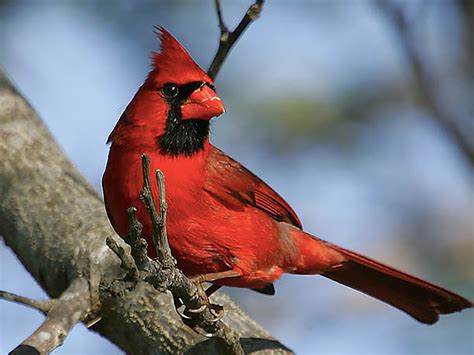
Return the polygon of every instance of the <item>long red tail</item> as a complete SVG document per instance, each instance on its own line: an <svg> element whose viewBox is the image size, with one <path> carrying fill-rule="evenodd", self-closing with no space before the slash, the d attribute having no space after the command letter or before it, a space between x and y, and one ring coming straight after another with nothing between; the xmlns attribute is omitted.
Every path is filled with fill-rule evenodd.
<svg viewBox="0 0 474 355"><path fill-rule="evenodd" d="M300 232L298 233L301 247L300 252L307 253L306 258L304 273L309 273L308 263L311 257L319 257L315 262L316 267L321 268L321 255L329 255L330 267L324 271L322 270L321 275L367 294L391 305L407 313L422 323L433 324L438 320L440 314L447 314L463 310L474 306L472 302L450 291L400 271L364 256ZM343 257L337 259L337 254ZM301 238L302 234L306 235Z"/></svg>

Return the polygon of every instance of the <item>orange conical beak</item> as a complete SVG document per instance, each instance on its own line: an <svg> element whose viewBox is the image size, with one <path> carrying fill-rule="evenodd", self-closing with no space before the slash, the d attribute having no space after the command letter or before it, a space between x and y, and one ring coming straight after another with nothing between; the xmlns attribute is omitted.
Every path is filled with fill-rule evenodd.
<svg viewBox="0 0 474 355"><path fill-rule="evenodd" d="M209 120L213 117L220 115L226 111L221 100L214 91L208 85L204 85L200 88L195 90L184 103L181 107L182 118L183 120L190 119L196 119Z"/></svg>

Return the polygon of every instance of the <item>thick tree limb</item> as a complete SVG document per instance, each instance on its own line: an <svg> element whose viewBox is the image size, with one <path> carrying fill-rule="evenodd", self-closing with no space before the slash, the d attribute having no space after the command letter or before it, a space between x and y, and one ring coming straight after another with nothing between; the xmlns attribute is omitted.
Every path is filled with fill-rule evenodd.
<svg viewBox="0 0 474 355"><path fill-rule="evenodd" d="M425 106L430 112L432 117L444 130L458 147L460 151L472 166L474 166L474 141L470 135L462 129L457 119L446 108L437 96L437 84L438 84L424 61L417 42L414 37L413 28L413 23L409 19L405 8L399 4L388 0L373 2L379 7L399 36L401 45L405 53L413 74L415 83L421 98Z"/></svg>
<svg viewBox="0 0 474 355"><path fill-rule="evenodd" d="M251 5L242 19L235 29L230 32L224 22L221 7L220 0L215 0L215 5L219 23L219 27L221 32L219 46L214 58L207 72L212 79L215 79L223 63L231 49L238 39L252 22L259 16L263 8L264 0L256 0L254 4Z"/></svg>
<svg viewBox="0 0 474 355"><path fill-rule="evenodd" d="M159 292L146 282L133 283L123 279L126 273L120 268L120 260L105 243L108 235L123 249L130 248L112 230L106 216L102 200L64 155L47 129L28 104L14 88L4 74L0 72L0 233L27 269L50 297L60 299L74 288L80 280L85 280L84 292L89 294L82 299L87 300L87 313L69 314L70 324L79 319L86 321L101 318L91 329L100 333L128 353L139 354L183 353L225 353L225 345L219 339L207 339L198 335L182 323L175 311L170 294ZM265 353L289 353L285 347L275 340L244 313L225 295L219 294L213 299L226 308L225 323L241 336L241 343L246 352L261 350Z"/></svg>

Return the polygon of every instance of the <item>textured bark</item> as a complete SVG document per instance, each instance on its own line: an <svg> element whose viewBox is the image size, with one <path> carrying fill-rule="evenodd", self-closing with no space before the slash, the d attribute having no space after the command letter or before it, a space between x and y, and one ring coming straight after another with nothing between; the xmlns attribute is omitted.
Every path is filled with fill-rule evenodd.
<svg viewBox="0 0 474 355"><path fill-rule="evenodd" d="M222 353L222 345L219 339L208 339L198 335L184 325L175 313L170 294L159 292L146 283L132 284L119 281L123 272L120 268L118 259L105 243L106 237L111 236L122 246L127 247L112 229L106 216L103 203L99 196L65 156L45 126L25 100L13 87L4 74L0 72L0 234L40 285L51 297L59 298L72 282L81 278L86 279L88 300L86 315L81 320L103 317L92 328L127 352L137 354L164 353ZM261 350L265 353L286 353L290 352L243 312L225 295L219 293L213 301L224 305L226 310L225 322L242 336L241 342L246 352Z"/></svg>

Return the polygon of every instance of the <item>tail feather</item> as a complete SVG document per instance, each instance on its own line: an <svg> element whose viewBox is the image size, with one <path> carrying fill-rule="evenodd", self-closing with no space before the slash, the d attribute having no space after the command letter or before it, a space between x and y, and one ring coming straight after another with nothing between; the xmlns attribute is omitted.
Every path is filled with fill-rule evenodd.
<svg viewBox="0 0 474 355"><path fill-rule="evenodd" d="M387 303L407 313L419 321L426 324L434 324L439 319L439 315L453 313L473 306L472 302L452 292L371 259L351 251L317 239L320 248L322 242L330 249L343 255L344 261L323 272L322 275Z"/></svg>

